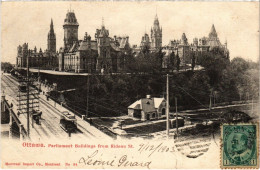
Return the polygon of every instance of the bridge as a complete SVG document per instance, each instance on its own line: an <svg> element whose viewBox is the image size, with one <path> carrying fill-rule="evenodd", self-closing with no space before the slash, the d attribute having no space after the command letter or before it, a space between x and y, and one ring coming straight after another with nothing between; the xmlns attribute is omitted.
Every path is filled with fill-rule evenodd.
<svg viewBox="0 0 260 170"><path fill-rule="evenodd" d="M4 128L4 132L8 132L9 136L9 138L13 138L13 136L15 137L19 136L19 139L22 140L26 138L27 136L27 132L22 123L19 119L17 115L14 113L13 108L8 102L8 100L6 100L5 95L2 95L1 98L1 124L8 124L9 126L9 128Z"/></svg>
<svg viewBox="0 0 260 170"><path fill-rule="evenodd" d="M28 140L36 141L50 139L81 139L79 138L91 139L95 138L110 139L111 137L106 134L95 127L91 125L80 117L76 115L77 126L77 130L70 134L64 131L60 126L60 117L64 111L72 112L61 105L52 100L51 99L47 100L45 95L41 94L39 96L39 102L40 110L42 114L39 125L34 122L31 115L30 117L29 126L29 133L28 135L27 122L27 114L21 114L19 113L17 96L18 92L18 87L19 83L14 77L7 73L3 73L1 77L2 96L1 101L1 121L2 131L1 133L10 138L25 140L30 139Z"/></svg>

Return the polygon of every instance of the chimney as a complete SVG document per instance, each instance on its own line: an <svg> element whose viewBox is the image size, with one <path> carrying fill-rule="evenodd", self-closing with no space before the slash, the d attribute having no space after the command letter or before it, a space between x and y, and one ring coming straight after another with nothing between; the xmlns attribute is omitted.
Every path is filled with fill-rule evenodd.
<svg viewBox="0 0 260 170"><path fill-rule="evenodd" d="M147 100L148 99L151 99L151 95L146 95Z"/></svg>

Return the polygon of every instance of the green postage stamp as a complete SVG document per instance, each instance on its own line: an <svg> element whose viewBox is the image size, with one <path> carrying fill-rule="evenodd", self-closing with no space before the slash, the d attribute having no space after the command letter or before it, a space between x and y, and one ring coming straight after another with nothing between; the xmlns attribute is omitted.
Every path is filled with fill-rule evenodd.
<svg viewBox="0 0 260 170"><path fill-rule="evenodd" d="M221 168L258 168L259 164L258 157L258 124L224 124L221 128Z"/></svg>

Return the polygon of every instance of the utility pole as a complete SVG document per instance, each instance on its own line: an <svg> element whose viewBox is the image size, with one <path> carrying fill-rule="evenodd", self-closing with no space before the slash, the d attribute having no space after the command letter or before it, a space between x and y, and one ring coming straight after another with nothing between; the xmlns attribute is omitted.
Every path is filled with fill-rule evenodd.
<svg viewBox="0 0 260 170"><path fill-rule="evenodd" d="M253 98L253 94L252 96L252 114L254 111L254 107Z"/></svg>
<svg viewBox="0 0 260 170"><path fill-rule="evenodd" d="M216 107L216 102L217 92L215 90L213 93L214 105L212 106Z"/></svg>
<svg viewBox="0 0 260 170"><path fill-rule="evenodd" d="M210 97L209 95L210 99L209 108L209 111L211 111L212 103L212 99L211 101L212 95L210 93Z"/></svg>
<svg viewBox="0 0 260 170"><path fill-rule="evenodd" d="M166 125L166 129L168 139L169 137L169 77L167 73L167 77L166 92L166 96L167 94L166 98L167 96L166 109L166 120L167 118Z"/></svg>
<svg viewBox="0 0 260 170"><path fill-rule="evenodd" d="M253 90L252 86L251 85L252 96L251 103L252 101L252 114L254 112L253 109L254 110L253 97L253 93L254 95ZM251 76L251 84L253 84L253 78Z"/></svg>
<svg viewBox="0 0 260 170"><path fill-rule="evenodd" d="M89 102L89 81L91 74L90 76L90 71L91 69L89 67L90 67L88 63L88 70L90 70L88 72L89 76L87 76L87 102L86 115L85 114L86 118L88 118L88 114Z"/></svg>
<svg viewBox="0 0 260 170"><path fill-rule="evenodd" d="M30 112L29 105L29 60L30 50L28 51L27 60L27 80L26 84L27 88L27 134L29 138L30 136L30 127L29 123L30 115L29 110Z"/></svg>
<svg viewBox="0 0 260 170"><path fill-rule="evenodd" d="M40 88L41 88L41 85L40 85L40 66L39 66L39 61L38 61L38 85L40 86L38 87L38 91L40 95ZM38 59L39 60L39 59Z"/></svg>
<svg viewBox="0 0 260 170"><path fill-rule="evenodd" d="M178 116L177 103L177 97L175 97L175 101L176 113L176 134L178 137Z"/></svg>

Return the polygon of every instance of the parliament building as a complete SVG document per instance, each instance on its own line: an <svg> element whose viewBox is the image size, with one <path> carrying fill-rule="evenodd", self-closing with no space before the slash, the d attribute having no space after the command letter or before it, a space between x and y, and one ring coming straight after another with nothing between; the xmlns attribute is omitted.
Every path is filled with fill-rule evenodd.
<svg viewBox="0 0 260 170"><path fill-rule="evenodd" d="M58 54L56 51L56 36L54 32L54 29L53 22L51 19L50 30L47 37L47 48L44 52L40 47L39 51L37 51L37 48L31 49L28 48L28 43L24 43L23 45L19 45L17 48L16 66L19 68L28 66L27 65L27 56L28 58L29 67L35 68L48 69L54 69L58 67Z"/></svg>
<svg viewBox="0 0 260 170"><path fill-rule="evenodd" d="M214 24L213 25L207 37L198 38L194 38L192 43L189 43L185 33L182 34L181 39L170 40L169 44L165 46L162 45L162 31L157 14L156 15L150 32L150 36L146 33L142 36L141 41L139 46L135 45L131 47L129 41L129 36L118 36L110 37L109 30L105 27L103 19L100 29L96 29L96 34L92 37L86 31L83 39L78 38L79 23L78 22L74 11L69 10L66 15L63 26L64 34L63 45L57 53L56 48L56 37L54 30L53 22L51 19L50 29L47 38L47 49L43 52L41 48L38 52L36 46L33 50L28 49L28 43L24 43L23 46L19 45L17 50L16 65L18 67L26 67L27 63L27 56L29 60L29 67L34 67L44 69L52 69L62 71L81 73L105 73L120 72L124 70L128 56L132 55L135 56L140 53L148 52L155 53L160 51L164 53L162 68L167 68L168 62L170 61L169 57L172 52L180 57L181 65L191 64L191 59L194 53L198 54L212 50L215 48L221 49L228 58L229 52L227 45L227 41L223 46L218 37Z"/></svg>
<svg viewBox="0 0 260 170"><path fill-rule="evenodd" d="M198 55L203 53L204 52L208 52L216 48L217 48L224 53L227 58L229 55L229 51L227 47L227 41L223 46L220 41L217 34L214 24L213 24L210 31L208 35L208 37L204 37L200 38L201 39L195 38L193 39L193 43L188 43L188 40L185 34L186 33L183 33L180 40L170 40L169 44L163 47L162 49L166 54L165 56L166 60L170 53L174 52L174 54L178 54L180 58L182 66L183 65L192 63L191 62L191 58L193 54L194 54Z"/></svg>
<svg viewBox="0 0 260 170"><path fill-rule="evenodd" d="M117 72L123 69L124 65L125 57L128 52L130 48L128 35L124 37L120 37L114 36L112 39L109 35L109 30L105 28L105 26L103 21L100 29L96 29L96 33L93 39L86 31L83 41L78 39L78 32L79 24L73 11L68 11L65 18L63 27L64 31L64 46L60 48L59 53L59 71L72 71L78 73L84 72L91 73L95 72L100 73L106 73Z"/></svg>

